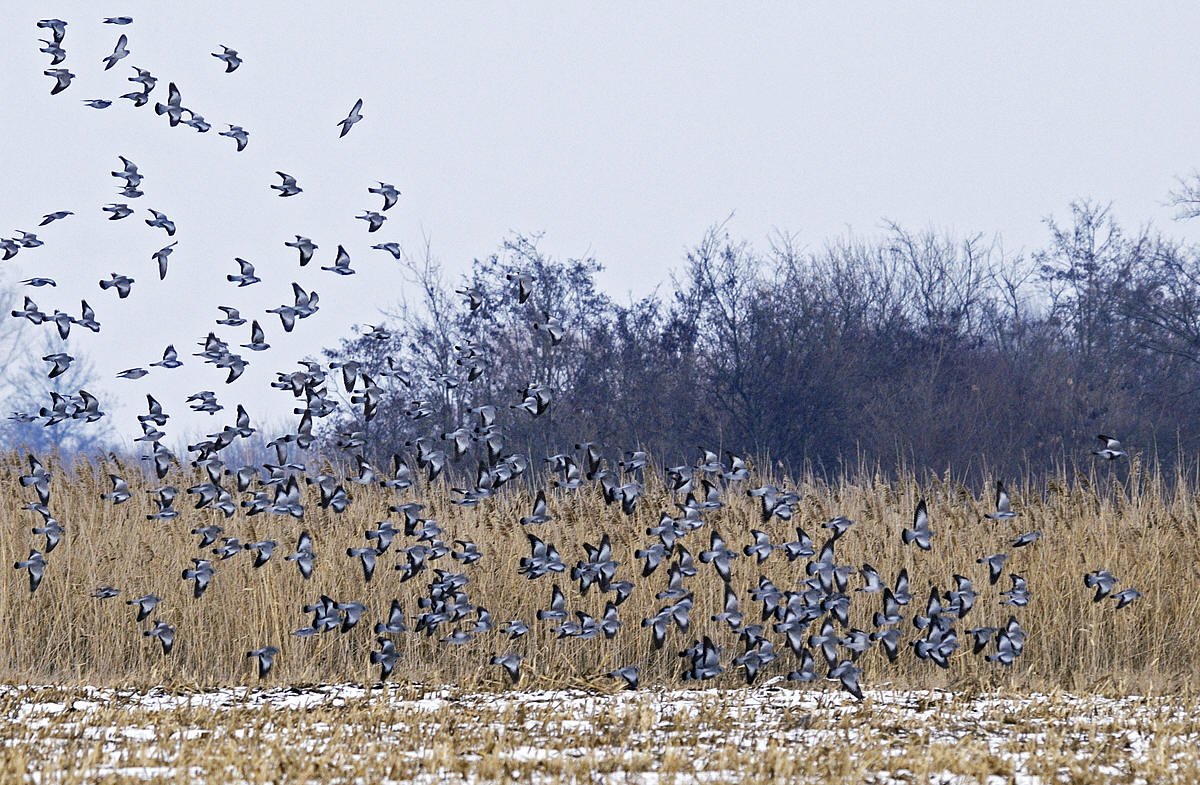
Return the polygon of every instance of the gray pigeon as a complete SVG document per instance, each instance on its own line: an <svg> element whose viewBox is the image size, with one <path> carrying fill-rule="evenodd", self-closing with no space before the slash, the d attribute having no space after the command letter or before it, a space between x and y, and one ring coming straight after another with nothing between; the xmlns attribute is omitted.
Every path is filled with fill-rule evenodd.
<svg viewBox="0 0 1200 785"><path fill-rule="evenodd" d="M175 627L160 620L155 620L155 624L153 628L143 632L143 636L157 638L161 644L164 656L169 655L173 647L174 643L176 630Z"/></svg>
<svg viewBox="0 0 1200 785"><path fill-rule="evenodd" d="M1127 453L1123 449L1120 441L1110 436L1101 434L1096 437L1105 445L1102 449L1093 451L1092 454L1110 461L1114 460L1120 457L1126 457Z"/></svg>
<svg viewBox="0 0 1200 785"><path fill-rule="evenodd" d="M65 68L54 68L43 71L44 75L55 78L55 84L51 91L51 95L55 95L61 92L67 88L75 77L75 75Z"/></svg>
<svg viewBox="0 0 1200 785"><path fill-rule="evenodd" d="M31 593L36 591L40 584L44 575L46 563L43 554L36 550L31 550L29 556L26 560L15 562L14 569L27 569L30 589Z"/></svg>
<svg viewBox="0 0 1200 785"><path fill-rule="evenodd" d="M137 621L142 621L150 615L161 600L157 595L152 594L149 594L126 601L126 605L135 605L137 608Z"/></svg>
<svg viewBox="0 0 1200 785"><path fill-rule="evenodd" d="M246 658L253 658L257 660L258 675L260 680L266 678L270 671L273 665L275 657L279 654L279 649L274 646L267 646L246 653Z"/></svg>
<svg viewBox="0 0 1200 785"><path fill-rule="evenodd" d="M101 60L106 64L104 70L108 70L115 66L118 61L128 56L129 50L127 49L128 39L126 35L121 34L114 48L113 52Z"/></svg>
<svg viewBox="0 0 1200 785"><path fill-rule="evenodd" d="M245 129L237 125L229 124L229 128L227 131L219 132L218 135L233 139L236 143L236 151L241 152L247 147L249 134Z"/></svg>
<svg viewBox="0 0 1200 785"><path fill-rule="evenodd" d="M490 660L490 664L502 666L510 678L512 683L515 684L519 681L520 675L520 665L523 658L519 655L512 653L493 657Z"/></svg>
<svg viewBox="0 0 1200 785"><path fill-rule="evenodd" d="M282 180L282 184L278 185L271 185L270 188L279 191L280 197L286 197L293 196L302 192L302 190L297 184L296 180L293 176L278 170L276 173Z"/></svg>
<svg viewBox="0 0 1200 785"><path fill-rule="evenodd" d="M225 73L231 73L237 69L243 63L242 59L238 56L238 52L226 46L221 45L222 53L212 53L212 56L217 58L226 64Z"/></svg>
<svg viewBox="0 0 1200 785"><path fill-rule="evenodd" d="M1085 587L1090 588L1095 588L1095 594L1093 598L1093 602L1099 602L1110 594L1115 587L1118 581L1108 570L1100 569L1084 575L1083 579Z"/></svg>
<svg viewBox="0 0 1200 785"><path fill-rule="evenodd" d="M285 246L298 249L300 253L300 266L304 266L312 259L314 251L319 247L310 239L296 234L294 242L284 242Z"/></svg>
<svg viewBox="0 0 1200 785"><path fill-rule="evenodd" d="M902 533L902 540L904 544L914 543L921 549L927 551L931 549L931 539L934 533L929 526L929 518L925 500L921 499L918 504L914 516L913 529L903 528Z"/></svg>
<svg viewBox="0 0 1200 785"><path fill-rule="evenodd" d="M401 193L392 185L381 181L378 187L369 188L367 192L382 196L384 200L382 210L386 211L396 204Z"/></svg>
<svg viewBox="0 0 1200 785"><path fill-rule="evenodd" d="M996 512L985 514L985 518L996 520L1001 520L1010 519L1016 517L1016 513L1012 511L1010 498L1003 485L1002 481L996 481Z"/></svg>
<svg viewBox="0 0 1200 785"><path fill-rule="evenodd" d="M339 138L344 137L350 130L352 126L364 118L360 111L364 102L360 97L356 102L350 111L347 117L337 124L341 126L341 131Z"/></svg>
<svg viewBox="0 0 1200 785"><path fill-rule="evenodd" d="M998 581L1008 557L1007 554L1000 553L985 556L975 560L980 564L986 564L989 571L989 583L994 586Z"/></svg>

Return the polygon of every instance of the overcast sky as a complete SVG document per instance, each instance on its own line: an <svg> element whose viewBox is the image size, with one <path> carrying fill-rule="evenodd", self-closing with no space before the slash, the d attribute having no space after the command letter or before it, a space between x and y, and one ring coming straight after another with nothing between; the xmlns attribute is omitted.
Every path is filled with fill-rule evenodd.
<svg viewBox="0 0 1200 785"><path fill-rule="evenodd" d="M686 248L732 212L731 232L761 244L773 230L788 231L810 248L848 231L871 236L887 218L911 227L1000 235L1009 254L1043 242L1043 220L1083 195L1112 203L1120 220L1195 235L1196 227L1173 225L1164 200L1176 177L1199 165L1196 37L1200 5L1008 3L1002 7L896 4L777 5L615 4L463 4L238 2L166 3L141 0L102 6L92 2L42 2L3 12L0 135L5 188L0 189L0 233L34 228L43 213L72 209L77 215L38 231L46 246L22 252L2 269L8 282L46 274L60 287L29 292L44 310L78 311L81 296L95 307L103 332L71 337L70 350L93 359L117 430L131 437L145 392L154 392L172 414L175 433L220 425L241 400L257 419L292 408L290 397L266 387L275 372L347 334L352 324L374 323L401 297L404 281L394 260L369 245L394 240L416 253L428 237L434 254L452 273L494 250L509 231L545 232L542 249L558 257L593 255L607 267L600 283L619 299L646 294L678 267ZM252 317L290 300L292 280L321 292L321 312L284 336L274 316L263 318L272 351L244 354L253 364L242 380L226 388L222 372L189 356L227 304ZM102 111L81 103L133 90L131 65L147 68L162 81L151 98L164 99L168 80L214 128L202 135L122 100ZM52 98L36 20L54 15L68 22L65 65L78 77L66 91ZM118 154L136 161L145 177L135 216L110 223L99 207L116 200ZM297 233L314 238L321 265L344 243L359 274L344 278L299 265L283 242ZM158 282L150 255L170 240L144 223L147 207L167 213L179 226L167 281ZM365 190L383 179L404 191L383 229L370 235L355 215L381 202ZM188 365L131 382L114 378L116 371L158 359L166 343L175 343ZM212 420L188 419L182 398L199 389L213 389L230 409ZM265 282L239 291L225 281L237 255L253 261ZM277 169L295 174L305 193L282 200L270 190ZM112 271L137 280L127 301L96 285ZM361 96L365 119L341 140L336 124ZM245 153L215 134L229 122L251 132ZM100 60L127 33L131 55L106 73ZM232 75L211 55L224 43L246 60ZM231 344L248 341L247 328L219 331ZM103 15L134 16L128 27L99 24ZM22 333L36 343L48 329L28 326Z"/></svg>

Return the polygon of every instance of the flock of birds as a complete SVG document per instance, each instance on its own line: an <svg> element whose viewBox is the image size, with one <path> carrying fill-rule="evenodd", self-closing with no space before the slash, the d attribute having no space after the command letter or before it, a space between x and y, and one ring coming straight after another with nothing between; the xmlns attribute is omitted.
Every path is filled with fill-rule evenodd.
<svg viewBox="0 0 1200 785"><path fill-rule="evenodd" d="M696 461L664 471L677 510L663 512L636 553L638 578L622 573L607 533L581 546L584 556L569 567L556 545L539 536L538 528L554 519L545 489L538 491L531 513L520 520L530 551L514 566L517 574L550 583L548 606L500 623L469 594L472 569L512 570L512 565L495 564L472 540L451 538L412 496L467 461L479 468L452 490L455 505L484 505L510 483L544 477L559 496L597 487L606 502L631 517L643 499L649 457L638 449L609 462L600 446L588 442L544 459L544 472L529 472L529 458L507 449L503 417L541 418L553 404L552 389L534 379L515 400L471 407L468 420L413 439L385 470L366 459L364 430L334 432L332 443L351 457L352 472L313 471L303 459L318 444L313 424L343 407L329 389L339 382L361 423L372 421L384 399L383 378L411 386L411 376L390 356L376 368L349 361L326 364L306 360L271 383L297 400L295 428L267 442L274 459L246 466L227 463L228 449L257 433L241 404L233 423L187 447L189 463L204 473L186 491L209 522L191 529L201 553L180 575L200 601L225 561L249 559L256 570L278 563L277 550L307 581L318 567L337 569L336 561L318 558L310 532L302 531L291 550L275 539L247 542L226 534L217 517L269 515L302 521L311 503L340 515L354 503L346 485L379 486L397 493L389 518L365 533L362 545L347 548L344 559L370 583L380 562L391 553L401 584L425 576L429 584L412 609L395 600L374 626L377 646L369 658L386 680L401 658L395 639L411 630L455 647L491 634L512 642L529 633L531 624L548 623L557 639L613 639L625 624L620 608L635 590L652 591L662 607L640 621L655 651L665 648L673 628L686 637L702 571L719 579L724 602L712 621L728 625L743 649L729 654L707 634L680 651L683 680L705 681L738 667L751 684L770 663L788 658L787 679L806 683L827 677L861 700L859 658L877 646L891 662L907 647L918 658L945 669L968 637L971 653L1008 666L1022 655L1026 637L1016 613L1032 601L1024 576L1011 571L1000 603L1015 609L1003 626L965 626L980 594L970 576L955 573L910 614L916 634L905 639L906 608L918 602L904 568L888 581L872 565L840 563L836 546L855 521L838 516L820 525L830 533L819 546L799 525L793 541L777 542L759 528L742 548L728 543L716 527L730 493L745 493L759 500L762 522L791 521L800 495L770 484L749 488L750 468L739 456L702 450ZM24 507L42 518L32 533L45 541L14 567L27 571L30 591L35 593L50 570L50 556L67 532L53 512L53 473L33 454L19 483L35 495ZM167 522L183 516L172 477L186 470L164 442L169 415L150 393L146 413L138 416L149 471L162 485L151 492L156 508L147 519ZM301 608L312 620L294 632L300 639L350 631L372 613L365 603L321 596ZM69 395L54 393L39 411L13 413L22 422L95 421L105 416L96 397L83 390ZM760 565L771 558L803 563L804 580L782 588L763 575L744 595L735 584L731 566L739 558ZM27 295L11 316L54 328L65 342L73 326L99 333L101 325L85 300L78 315L42 311ZM162 599L152 591L125 600L165 655L171 654L178 630L157 615ZM468 385L486 372L487 347L467 344L454 347L456 372L431 379L447 389ZM195 356L227 372L227 385L238 380L249 362L213 331L201 340ZM1121 609L1142 595L1101 568L1082 577L1097 603L1110 598ZM319 296L293 283L294 301L268 310L288 332L318 310ZM928 552L936 537L923 499L901 535L904 544ZM261 323L221 304L218 327L249 327L249 353L271 348ZM174 83L156 113L205 133L209 124L183 104ZM584 597L594 588L607 599L601 615L570 610L564 585L567 575ZM382 181L368 191L384 199L381 208L358 216L375 233L401 193ZM143 178L134 162L121 156L122 168L114 172L124 199L141 198ZM62 65L67 22L50 18L36 24L51 33L42 50ZM562 341L569 327L543 313L532 328L552 348ZM879 599L868 630L851 626L851 601L874 595ZM281 651L276 641L246 653L265 679ZM508 276L516 302L525 305L537 283L531 275L515 269ZM989 587L1001 582L1010 554L981 554ZM435 403L418 399L388 416L434 421ZM120 506L134 497L126 478L113 474L103 502ZM202 390L186 399L193 410L213 415L225 409L212 390ZM488 661L518 683L523 657L513 649ZM115 272L98 284L122 300L131 295L134 278ZM1019 519L1002 482L996 483L994 521ZM121 97L146 106L157 79L135 66L139 90ZM253 264L237 258L238 271L226 277L239 288L260 283ZM43 241L23 231L20 237L0 241L6 259ZM298 251L300 267L311 262L318 245L298 234L284 245ZM633 690L639 686L639 665L634 662L607 672ZM45 357L51 379L66 372L74 358L62 351ZM171 218L152 210L145 224L174 238L176 227ZM1098 457L1111 461L1126 456L1119 441L1104 435ZM339 244L334 263L322 269L341 275L353 273L348 252ZM213 54L232 74L242 62L238 52L225 46ZM106 70L131 54L124 33L104 62ZM171 370L184 365L173 345L150 367ZM279 198L303 193L295 177L280 171ZM488 304L482 291L458 289L475 315ZM52 66L53 95L67 89L75 75ZM174 241L153 255L160 278L166 276ZM1011 550L1035 546L1042 532L1031 530L1012 539ZM362 119L360 99L339 126L343 137ZM99 586L91 596L102 602L122 595L117 586ZM101 207L118 221L133 213L126 203ZM249 134L232 124L227 135L244 150ZM149 369L135 366L119 374L132 381L149 375ZM42 227L74 214L65 210L44 215ZM47 277L24 280L28 287L55 286ZM390 338L387 327L370 327L367 337ZM400 257L397 243L372 246ZM129 26L131 17L114 17L104 23ZM104 109L108 99L93 99L87 105Z"/></svg>

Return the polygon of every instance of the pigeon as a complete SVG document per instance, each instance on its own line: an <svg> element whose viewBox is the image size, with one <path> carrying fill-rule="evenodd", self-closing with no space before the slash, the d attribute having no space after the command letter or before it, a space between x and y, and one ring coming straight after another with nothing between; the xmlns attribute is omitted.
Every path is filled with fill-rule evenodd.
<svg viewBox="0 0 1200 785"><path fill-rule="evenodd" d="M90 99L84 101L85 106L95 109L104 109L108 108L112 105L112 101L105 99Z"/></svg>
<svg viewBox="0 0 1200 785"><path fill-rule="evenodd" d="M218 135L233 139L236 143L236 151L241 152L247 147L249 134L245 129L238 125L228 124L229 127L227 131L218 132Z"/></svg>
<svg viewBox="0 0 1200 785"><path fill-rule="evenodd" d="M65 68L52 68L44 71L44 75L49 76L55 79L55 84L51 90L51 95L56 95L68 88L75 75Z"/></svg>
<svg viewBox="0 0 1200 785"><path fill-rule="evenodd" d="M838 516L820 525L821 527L832 530L831 541L836 541L842 537L855 522L843 516Z"/></svg>
<svg viewBox="0 0 1200 785"><path fill-rule="evenodd" d="M403 255L403 248L396 242L387 242L385 243L375 244L370 247L374 250L382 250L387 252L392 255L393 258L397 260L401 259Z"/></svg>
<svg viewBox="0 0 1200 785"><path fill-rule="evenodd" d="M160 280L165 280L168 267L168 258L173 252L174 247L178 241L175 241L157 251L152 255L152 259L157 263Z"/></svg>
<svg viewBox="0 0 1200 785"><path fill-rule="evenodd" d="M560 620L565 619L567 615L564 596L559 586L555 583L552 587L552 594L550 608L546 610L538 610L535 617L539 620Z"/></svg>
<svg viewBox="0 0 1200 785"><path fill-rule="evenodd" d="M351 259L349 255L339 243L335 263L331 266L321 266L322 270L333 272L340 275L350 275L356 273L350 266Z"/></svg>
<svg viewBox="0 0 1200 785"><path fill-rule="evenodd" d="M53 279L42 277L34 277L32 278L21 280L21 284L37 288L44 286L57 287L57 282Z"/></svg>
<svg viewBox="0 0 1200 785"><path fill-rule="evenodd" d="M101 494L102 499L109 501L115 505L123 503L133 497L125 480L116 474L109 474L108 477L113 487L111 492Z"/></svg>
<svg viewBox="0 0 1200 785"><path fill-rule="evenodd" d="M1084 575L1083 579L1085 587L1090 588L1095 588L1095 594L1093 598L1093 602L1099 602L1108 596L1115 587L1118 581L1108 570L1100 569Z"/></svg>
<svg viewBox="0 0 1200 785"><path fill-rule="evenodd" d="M126 35L122 34L119 38L113 52L102 60L106 64L104 70L108 70L115 66L118 61L128 56L129 52L127 48L128 39Z"/></svg>
<svg viewBox="0 0 1200 785"><path fill-rule="evenodd" d="M845 660L829 670L828 678L832 680L839 680L843 689L847 691L859 701L863 701L863 694L859 685L858 680L862 670L854 666L850 660Z"/></svg>
<svg viewBox="0 0 1200 785"><path fill-rule="evenodd" d="M221 45L222 53L211 53L212 55L226 64L225 73L231 73L237 69L242 63L242 59L238 56L238 52L226 46Z"/></svg>
<svg viewBox="0 0 1200 785"><path fill-rule="evenodd" d="M52 57L51 66L57 66L65 60L66 56L66 50L57 42L44 39L39 39L40 42L47 45L39 49L39 52L48 54Z"/></svg>
<svg viewBox="0 0 1200 785"><path fill-rule="evenodd" d="M201 549L206 548L216 542L223 530L220 526L210 524L210 525L194 528L189 533L201 536L201 540L198 546Z"/></svg>
<svg viewBox="0 0 1200 785"><path fill-rule="evenodd" d="M156 86L157 80L149 71L133 66L136 75L127 79L127 81L142 85L147 94Z"/></svg>
<svg viewBox="0 0 1200 785"><path fill-rule="evenodd" d="M528 299L532 291L533 276L527 274L507 273L506 279L517 284L518 304L524 304Z"/></svg>
<svg viewBox="0 0 1200 785"><path fill-rule="evenodd" d="M380 651L372 651L370 654L371 663L379 665L381 669L380 680L385 681L392 672L399 657L398 653L393 642L389 639L380 637L376 639L380 647Z"/></svg>
<svg viewBox="0 0 1200 785"><path fill-rule="evenodd" d="M101 600L114 598L120 594L120 589L106 585L102 585L92 592L91 597Z"/></svg>
<svg viewBox="0 0 1200 785"><path fill-rule="evenodd" d="M285 197L293 196L302 192L302 190L297 184L296 179L292 176L280 171L275 172L282 180L282 184L269 186L271 189L279 191L279 197Z"/></svg>
<svg viewBox="0 0 1200 785"><path fill-rule="evenodd" d="M256 569L263 567L270 559L278 542L274 540L264 540L245 544L245 550L255 553L255 558L252 566Z"/></svg>
<svg viewBox="0 0 1200 785"><path fill-rule="evenodd" d="M635 666L624 666L610 671L606 675L612 678L621 679L625 684L625 689L630 690L637 690L639 686L639 669Z"/></svg>
<svg viewBox="0 0 1200 785"><path fill-rule="evenodd" d="M769 537L765 532L757 529L752 529L751 533L755 540L754 544L750 545L744 546L743 551L744 555L748 557L755 557L756 563L761 564L768 558L773 551L775 546L771 544Z"/></svg>
<svg viewBox="0 0 1200 785"><path fill-rule="evenodd" d="M112 213L107 220L120 220L132 214L133 210L123 203L111 203L103 207L102 211Z"/></svg>
<svg viewBox="0 0 1200 785"><path fill-rule="evenodd" d="M1007 554L1000 553L1000 554L987 555L976 560L977 563L987 565L989 572L989 583L994 586L998 581L1008 557Z"/></svg>
<svg viewBox="0 0 1200 785"><path fill-rule="evenodd" d="M180 123L182 119L184 109L181 104L181 96L177 87L174 82L170 82L168 86L168 100L166 104L160 102L155 104L155 112L159 115L167 114L170 126L174 127Z"/></svg>
<svg viewBox="0 0 1200 785"><path fill-rule="evenodd" d="M1010 498L1008 494L1005 490L1002 481L996 481L996 512L985 514L985 518L996 520L1002 520L1014 518L1017 514L1012 511Z"/></svg>
<svg viewBox="0 0 1200 785"><path fill-rule="evenodd" d="M150 615L161 600L157 595L152 594L149 594L126 601L126 605L135 605L137 608L137 621L142 621Z"/></svg>
<svg viewBox="0 0 1200 785"><path fill-rule="evenodd" d="M921 549L927 551L931 550L931 539L934 533L930 528L928 515L925 500L921 499L918 503L914 516L913 529L903 528L902 533L902 540L905 545L915 543Z"/></svg>
<svg viewBox="0 0 1200 785"><path fill-rule="evenodd" d="M41 535L46 537L46 543L43 549L43 554L48 554L54 550L61 541L62 535L66 532L61 524L55 519L51 517L47 517L43 526L33 527L31 532L36 535Z"/></svg>
<svg viewBox="0 0 1200 785"><path fill-rule="evenodd" d="M375 548L369 547L350 547L346 552L348 557L360 559L365 582L370 582L373 576L376 564L376 560L378 553Z"/></svg>
<svg viewBox="0 0 1200 785"><path fill-rule="evenodd" d="M948 604L945 609L947 613L952 613L961 619L973 608L977 594L973 589L972 582L963 575L956 574L952 576L956 584L956 589L946 592L946 597Z"/></svg>
<svg viewBox="0 0 1200 785"><path fill-rule="evenodd" d="M1027 606L1030 600L1030 594L1027 583L1021 575L1013 573L1009 576L1013 584L1011 589L1000 594L1008 598L1001 603L1005 605L1011 605L1017 607L1023 607Z"/></svg>
<svg viewBox="0 0 1200 785"><path fill-rule="evenodd" d="M739 555L735 552L728 549L724 541L718 532L712 531L710 538L710 549L703 551L698 555L702 563L712 563L718 574L726 584L730 581L731 560Z"/></svg>
<svg viewBox="0 0 1200 785"><path fill-rule="evenodd" d="M37 225L40 227L45 226L52 222L63 219L74 214L72 211L57 211L43 215L42 221Z"/></svg>
<svg viewBox="0 0 1200 785"><path fill-rule="evenodd" d="M135 280L122 274L118 274L114 272L110 274L110 279L100 281L99 285L102 290L106 290L115 287L117 291L119 299L124 299L128 297L131 291L131 287Z"/></svg>
<svg viewBox="0 0 1200 785"><path fill-rule="evenodd" d="M120 95L120 97L124 99L132 101L135 107L140 107L146 105L149 100L149 90L145 91L134 91Z"/></svg>
<svg viewBox="0 0 1200 785"><path fill-rule="evenodd" d="M240 273L236 275L231 274L226 276L227 280L233 283L237 283L239 288L261 282L262 279L256 276L254 265L246 260L239 257L234 257L240 268Z"/></svg>
<svg viewBox="0 0 1200 785"><path fill-rule="evenodd" d="M273 667L275 657L278 655L280 650L274 646L266 646L246 653L246 657L256 659L259 680L265 679Z"/></svg>
<svg viewBox="0 0 1200 785"><path fill-rule="evenodd" d="M524 526L542 524L554 519L547 512L547 505L544 490L539 490L531 514L520 519L520 524Z"/></svg>
<svg viewBox="0 0 1200 785"><path fill-rule="evenodd" d="M155 620L154 628L143 632L143 636L157 638L161 645L164 656L169 655L173 647L174 643L176 630L175 627L160 620Z"/></svg>
<svg viewBox="0 0 1200 785"><path fill-rule="evenodd" d="M55 43L61 43L65 36L65 31L68 23L58 19L44 19L37 22L38 29L51 29Z"/></svg>
<svg viewBox="0 0 1200 785"><path fill-rule="evenodd" d="M878 593L884 591L886 587L883 585L881 577L876 569L868 563L864 563L860 569L860 573L865 581L865 585L856 589L855 592L872 593Z"/></svg>
<svg viewBox="0 0 1200 785"><path fill-rule="evenodd" d="M347 117L338 123L341 127L341 131L339 138L344 137L350 130L352 126L364 118L360 111L364 102L360 97L356 102L350 111Z"/></svg>
<svg viewBox="0 0 1200 785"><path fill-rule="evenodd" d="M356 216L356 219L364 220L368 222L368 232L372 233L381 228L387 217L378 212L370 211L365 211L362 215Z"/></svg>
<svg viewBox="0 0 1200 785"><path fill-rule="evenodd" d="M193 558L194 567L183 570L182 575L182 580L189 580L194 582L193 591L194 598L200 599L210 584L212 578L215 574L215 570L210 560L199 558Z"/></svg>
<svg viewBox="0 0 1200 785"><path fill-rule="evenodd" d="M174 236L176 229L175 224L164 214L151 208L149 211L154 217L145 221L148 226L155 228L162 228L170 236Z"/></svg>
<svg viewBox="0 0 1200 785"><path fill-rule="evenodd" d="M253 320L251 324L251 343L240 345L252 351L263 351L271 347L265 341L265 335L257 320Z"/></svg>
<svg viewBox="0 0 1200 785"><path fill-rule="evenodd" d="M1111 461L1121 457L1126 457L1127 453L1123 449L1120 441L1110 436L1101 434L1096 437L1106 445L1101 449L1093 451L1092 454Z"/></svg>
<svg viewBox="0 0 1200 785"><path fill-rule="evenodd" d="M1012 547L1015 548L1025 547L1038 541L1042 536L1041 530L1035 530L1021 535L1012 542Z"/></svg>
<svg viewBox="0 0 1200 785"><path fill-rule="evenodd" d="M24 569L28 570L28 579L31 593L35 592L40 585L44 575L46 563L44 556L41 552L31 549L29 556L26 560L15 562L14 569Z"/></svg>
<svg viewBox="0 0 1200 785"><path fill-rule="evenodd" d="M1120 609L1125 607L1143 596L1141 592L1133 588L1128 588L1111 595L1117 601L1116 608ZM31 572L31 584L32 582L32 570Z"/></svg>
<svg viewBox="0 0 1200 785"><path fill-rule="evenodd" d="M296 551L284 558L289 561L295 561L302 576L306 580L311 578L312 573L316 556L312 549L312 541L311 536L306 530L300 534Z"/></svg>
<svg viewBox="0 0 1200 785"><path fill-rule="evenodd" d="M401 193L392 185L381 181L378 187L369 188L367 192L382 196L384 200L382 211L386 211L396 204Z"/></svg>
<svg viewBox="0 0 1200 785"><path fill-rule="evenodd" d="M216 320L216 324L235 327L245 324L246 320L240 317L239 309L227 306L218 306L218 309L225 313L225 318Z"/></svg>
<svg viewBox="0 0 1200 785"><path fill-rule="evenodd" d="M310 239L299 235L295 235L295 242L284 242L285 246L294 248L299 250L300 256L300 266L303 267L312 259L314 251L319 247Z"/></svg>
<svg viewBox="0 0 1200 785"><path fill-rule="evenodd" d="M374 631L376 635L389 634L399 634L408 630L404 620L404 613L398 600L392 599L389 611L387 621L375 624Z"/></svg>
<svg viewBox="0 0 1200 785"><path fill-rule="evenodd" d="M133 18L128 16L120 16L118 17L107 17L102 20L102 23L122 26L131 24L133 22Z"/></svg>
<svg viewBox="0 0 1200 785"><path fill-rule="evenodd" d="M66 372L75 358L68 354L59 352L41 357L44 361L52 363L52 368L48 374L48 378L56 378Z"/></svg>
<svg viewBox="0 0 1200 785"><path fill-rule="evenodd" d="M100 331L100 324L95 318L95 313L85 300L81 300L81 316L77 319L72 319L72 323L76 324L97 333Z"/></svg>
<svg viewBox="0 0 1200 785"><path fill-rule="evenodd" d="M505 655L493 656L490 660L490 664L495 665L502 666L510 678L512 683L515 684L519 681L520 675L520 664L523 658L519 655L511 653Z"/></svg>
<svg viewBox="0 0 1200 785"><path fill-rule="evenodd" d="M19 477L19 482L22 487L32 487L37 494L41 504L45 505L49 504L51 474L35 456L30 453L28 460L30 467L29 473Z"/></svg>

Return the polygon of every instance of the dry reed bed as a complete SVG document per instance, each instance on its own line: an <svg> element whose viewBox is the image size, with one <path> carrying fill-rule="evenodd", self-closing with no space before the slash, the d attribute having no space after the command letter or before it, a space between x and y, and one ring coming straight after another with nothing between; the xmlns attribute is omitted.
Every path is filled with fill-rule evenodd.
<svg viewBox="0 0 1200 785"><path fill-rule="evenodd" d="M1194 782L1200 777L1200 726L1194 701L1159 698L1113 699L1040 694L1021 698L926 691L868 691L862 705L841 694L775 688L667 691L603 694L592 691L511 692L500 695L391 686L379 689L334 685L312 691L228 689L214 693L138 692L89 688L8 688L0 698L0 780L58 783L161 781L334 783L561 782L696 783L702 782L905 783Z"/></svg>
<svg viewBox="0 0 1200 785"><path fill-rule="evenodd" d="M640 621L665 604L653 597L666 586L666 567L644 579L632 551L650 541L645 532L674 502L653 475L636 513L628 518L592 489L549 495L554 521L534 528L540 537L557 545L568 567L584 555L580 545L610 534L621 577L638 585L620 611L624 625L614 640L557 640L533 610L548 607L552 582L563 584L569 611L602 612L605 598L594 591L581 599L566 574L530 581L516 573L518 558L529 549L518 519L531 505L525 492L507 492L472 509L451 505L444 486L399 494L377 487L347 486L356 502L341 516L318 509L312 496L304 521L271 515L222 517L216 512L192 511L185 490L201 473L182 466L167 478L180 489L180 519L148 522L152 499L137 467L110 462L53 465L51 509L68 530L64 542L50 555L43 586L30 596L25 574L10 567L41 539L29 533L40 517L20 507L35 496L16 482L25 467L23 456L10 454L0 465L0 480L9 491L0 498L0 556L11 565L0 571L0 679L20 684L157 685L216 686L257 682L247 650L274 643L283 649L269 683L373 682L379 673L367 660L375 641L371 628L397 597L411 620L432 573L400 584L397 552L415 538L400 538L380 561L373 583L365 584L357 561L344 555L395 503L418 499L445 529L444 540L471 539L483 550L484 560L465 568L447 558L431 566L466 572L472 601L489 609L498 623L521 617L533 628L526 638L511 642L496 630L458 647L412 632L399 636L396 680L503 690L508 682L486 659L509 650L525 655L521 687L602 686L608 669L637 663L645 684L678 685L681 648L706 633L724 647L726 664L740 648L728 627L708 619L721 605L721 582L708 564L686 582L697 598L688 635L672 628L663 651L654 652ZM840 514L858 521L836 547L839 564L872 563L891 582L901 566L909 570L915 603L905 610L910 620L933 584L949 589L954 572L971 576L982 595L961 627L1003 623L1012 611L1029 633L1025 654L1009 669L969 654L967 635L948 672L916 659L906 645L896 665L875 648L862 657L864 686L972 689L1065 689L1086 692L1180 692L1200 684L1197 490L1180 477L1171 483L1135 468L1107 474L1098 492L1095 477L1063 476L1011 486L1017 519L999 524L981 518L992 504L944 477L886 479L871 476L828 482L810 476L776 481L803 494L792 522L760 522L758 503L733 484L725 508L707 515L707 525L683 540L696 556L716 529L739 551L761 527L778 543L793 539L797 523L822 544L821 522ZM179 574L199 552L190 529L210 521L244 542L273 537L281 547L262 570L253 570L249 553L217 564L218 572L207 594L197 601ZM300 607L322 595L365 602L370 612L355 630L304 640L290 634L311 618ZM734 561L733 577L749 621L759 615L747 592L764 574L786 591L804 578L804 560L790 563L778 552L760 567L744 556ZM999 593L1009 582L989 588L978 556L1004 550L1012 555L1006 570L1026 576L1034 599L1025 610L1001 607ZM166 658L123 600L151 591L164 598L155 615L179 627L175 651ZM1146 596L1118 612L1111 601L1093 605L1081 575L1102 566ZM900 534L920 497L926 498L936 536L929 554L901 544ZM318 555L316 571L308 582L284 559L302 528L311 531ZM100 500L109 470L128 478L135 499L117 507ZM851 613L854 624L867 629L879 596L855 594ZM1007 547L1013 537L1033 528L1045 532L1041 542L1017 551ZM105 582L123 589L121 598L100 602L88 595ZM793 666L787 652L759 678L781 675ZM741 684L741 670L730 667L713 686Z"/></svg>

